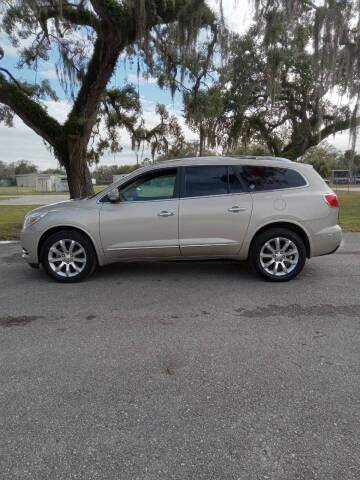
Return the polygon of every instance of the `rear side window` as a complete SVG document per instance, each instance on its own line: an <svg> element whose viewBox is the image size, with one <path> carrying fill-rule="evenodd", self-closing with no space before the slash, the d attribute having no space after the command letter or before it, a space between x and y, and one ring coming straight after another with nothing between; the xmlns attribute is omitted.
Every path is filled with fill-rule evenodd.
<svg viewBox="0 0 360 480"><path fill-rule="evenodd" d="M206 196L215 195L222 195L228 193L228 177L227 166L198 166L194 167L185 167L185 196L188 197Z"/></svg>
<svg viewBox="0 0 360 480"><path fill-rule="evenodd" d="M292 169L277 167L255 166L243 166L241 169L241 174L244 181L250 191L263 191L279 189L293 188L305 186L306 182L303 176L296 171Z"/></svg>

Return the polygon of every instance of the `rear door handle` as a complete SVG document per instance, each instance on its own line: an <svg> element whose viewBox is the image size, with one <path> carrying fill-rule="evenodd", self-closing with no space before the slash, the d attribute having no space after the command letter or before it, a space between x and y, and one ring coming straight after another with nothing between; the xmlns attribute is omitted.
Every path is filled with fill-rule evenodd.
<svg viewBox="0 0 360 480"><path fill-rule="evenodd" d="M232 213L236 213L244 211L246 211L246 208L241 207L237 206L233 206L233 207L228 209L228 211Z"/></svg>
<svg viewBox="0 0 360 480"><path fill-rule="evenodd" d="M163 217L167 217L174 216L174 213L172 212L166 211L162 211L158 213L158 216Z"/></svg>

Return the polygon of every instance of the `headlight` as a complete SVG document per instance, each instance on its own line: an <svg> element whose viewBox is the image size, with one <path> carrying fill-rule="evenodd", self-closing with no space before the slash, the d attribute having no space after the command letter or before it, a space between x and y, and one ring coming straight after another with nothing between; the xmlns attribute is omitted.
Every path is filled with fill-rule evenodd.
<svg viewBox="0 0 360 480"><path fill-rule="evenodd" d="M30 212L29 214L25 216L24 222L23 229L25 229L29 226L32 225L38 221L45 216L48 212L36 212L32 213Z"/></svg>

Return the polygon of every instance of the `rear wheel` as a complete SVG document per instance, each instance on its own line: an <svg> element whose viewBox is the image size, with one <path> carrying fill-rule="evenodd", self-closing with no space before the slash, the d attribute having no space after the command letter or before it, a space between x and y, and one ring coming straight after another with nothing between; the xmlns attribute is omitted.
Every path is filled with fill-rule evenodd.
<svg viewBox="0 0 360 480"><path fill-rule="evenodd" d="M96 266L96 255L93 246L86 236L78 232L70 230L64 230L55 233L46 239L41 249L40 258L43 266L48 275L59 282L70 283L81 281L92 273Z"/></svg>
<svg viewBox="0 0 360 480"><path fill-rule="evenodd" d="M250 254L250 261L257 272L266 279L271 281L280 282L291 280L299 274L303 268L306 260L306 249L303 241L298 235L290 230L274 228L261 233L254 241Z"/></svg>

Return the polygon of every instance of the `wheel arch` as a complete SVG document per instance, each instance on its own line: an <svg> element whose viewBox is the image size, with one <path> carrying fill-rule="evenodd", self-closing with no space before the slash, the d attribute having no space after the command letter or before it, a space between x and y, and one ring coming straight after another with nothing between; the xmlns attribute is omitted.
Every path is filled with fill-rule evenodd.
<svg viewBox="0 0 360 480"><path fill-rule="evenodd" d="M39 262L41 257L40 255L42 246L47 239L53 234L59 232L63 230L71 230L79 233L85 236L89 240L93 247L96 256L96 260L99 265L102 265L103 262L101 261L98 250L97 250L95 241L93 239L89 234L89 233L82 229L71 225L63 225L57 226L51 228L47 230L42 234L38 243L37 254Z"/></svg>
<svg viewBox="0 0 360 480"><path fill-rule="evenodd" d="M252 249L253 244L256 239L259 235L265 231L275 228L285 228L299 235L303 241L306 249L306 254L307 258L311 258L311 246L309 236L307 232L300 226L298 224L287 221L275 221L277 222L272 222L261 227L256 231L252 238L249 248L248 252L248 256L250 256Z"/></svg>

